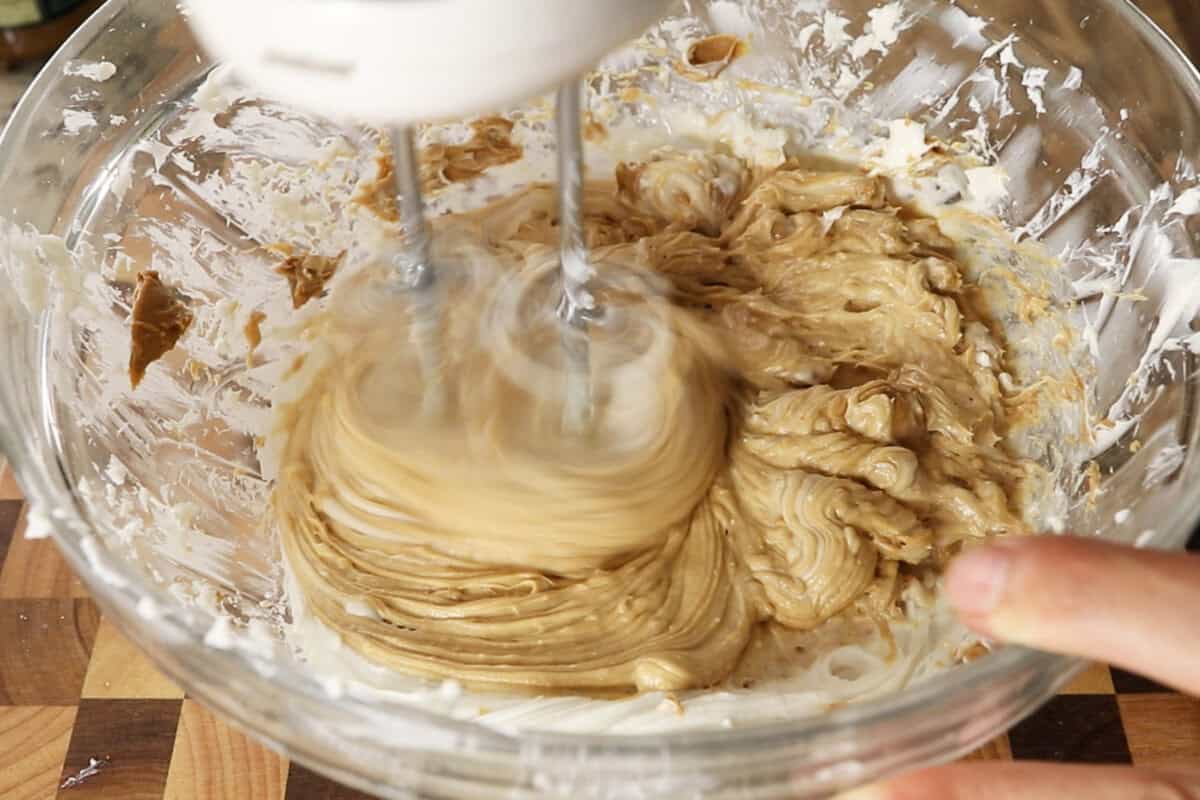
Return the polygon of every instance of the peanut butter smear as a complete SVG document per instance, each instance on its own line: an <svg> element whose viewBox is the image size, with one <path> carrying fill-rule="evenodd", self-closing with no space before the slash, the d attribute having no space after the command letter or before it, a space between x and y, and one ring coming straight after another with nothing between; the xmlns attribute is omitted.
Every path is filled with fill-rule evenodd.
<svg viewBox="0 0 1200 800"><path fill-rule="evenodd" d="M735 60L745 54L747 47L741 39L729 34L719 34L706 37L693 43L688 47L684 63L680 65L680 72L695 80L710 80L716 78Z"/></svg>
<svg viewBox="0 0 1200 800"><path fill-rule="evenodd" d="M433 193L453 183L469 181L480 176L490 168L519 161L525 153L523 147L513 142L511 136L514 125L511 121L499 116L491 116L475 120L470 125L471 137L461 144L435 143L421 149L419 157L421 185L424 193ZM396 221L399 215L396 205L394 178L394 164L390 143L385 142L378 157L378 167L375 179L364 184L354 199L354 203L366 206L386 220Z"/></svg>
<svg viewBox="0 0 1200 800"><path fill-rule="evenodd" d="M148 367L172 349L187 330L193 319L193 315L172 289L162 283L156 270L138 272L131 313L131 350L129 364L129 374L131 385L134 389L140 384Z"/></svg>
<svg viewBox="0 0 1200 800"><path fill-rule="evenodd" d="M292 299L293 308L298 309L323 292L326 285L333 276L345 255L343 252L335 257L330 257L313 254L294 255L287 258L275 271L287 279ZM252 334L248 330L247 337Z"/></svg>
<svg viewBox="0 0 1200 800"><path fill-rule="evenodd" d="M596 292L612 318L593 329L595 419L585 441L563 433L559 333L538 309L554 308L557 242L555 189L537 184L473 212L439 218L434 240L467 242L477 268L447 281L441 374L447 397L436 417L422 416L421 364L404 346L404 313L360 313L372 291L348 282L316 325L329 353L297 401L281 409L286 437L273 503L287 559L307 609L361 655L407 674L457 680L480 690L607 695L702 688L744 678L751 644L784 631L808 631L841 614L883 621L897 615L904 583L940 566L964 541L1021 531L1024 496L1041 474L1006 449L1007 413L998 378L1003 344L968 302L954 247L933 221L888 204L884 180L854 171L807 171L790 165L764 174L729 156L666 151L585 188L586 232L593 260L606 279Z"/></svg>
<svg viewBox="0 0 1200 800"><path fill-rule="evenodd" d="M262 341L262 333L261 326L262 322L266 320L266 316L264 312L255 309L250 315L243 328L243 333L247 342L248 348L248 355L252 356Z"/></svg>

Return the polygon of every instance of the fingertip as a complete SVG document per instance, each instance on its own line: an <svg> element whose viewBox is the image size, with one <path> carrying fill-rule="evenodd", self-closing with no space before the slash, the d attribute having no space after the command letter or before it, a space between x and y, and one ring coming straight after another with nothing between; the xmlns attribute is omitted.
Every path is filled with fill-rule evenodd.
<svg viewBox="0 0 1200 800"><path fill-rule="evenodd" d="M891 800L891 796L884 786L876 784L854 789L835 795L833 800Z"/></svg>

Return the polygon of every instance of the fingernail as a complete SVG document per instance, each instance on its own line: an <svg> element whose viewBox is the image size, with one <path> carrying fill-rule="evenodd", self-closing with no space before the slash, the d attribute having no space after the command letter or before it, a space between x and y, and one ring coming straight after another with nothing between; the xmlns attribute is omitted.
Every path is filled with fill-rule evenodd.
<svg viewBox="0 0 1200 800"><path fill-rule="evenodd" d="M835 795L833 800L887 800L887 795L883 788L879 786L866 786Z"/></svg>
<svg viewBox="0 0 1200 800"><path fill-rule="evenodd" d="M985 618L995 611L1005 596L1014 556L1010 548L987 546L965 552L951 563L946 581L946 587L954 606L960 614L973 618Z"/></svg>

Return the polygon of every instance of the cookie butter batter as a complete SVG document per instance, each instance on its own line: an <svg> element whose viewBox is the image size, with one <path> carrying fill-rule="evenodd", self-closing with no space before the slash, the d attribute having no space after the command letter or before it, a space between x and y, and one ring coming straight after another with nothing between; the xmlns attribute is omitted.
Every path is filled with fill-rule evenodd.
<svg viewBox="0 0 1200 800"><path fill-rule="evenodd" d="M951 243L932 220L889 205L883 179L852 171L811 171L790 165L764 174L731 156L665 150L647 162L621 165L613 182L590 184L585 197L587 239L604 282L596 289L612 318L594 330L596 420L585 442L563 434L559 338L549 318L557 260L554 190L538 184L474 212L439 219L434 240L456 244L446 263L471 264L445 280L444 358L435 375L447 392L437 414L421 414L428 371L405 344L410 325L402 304L372 284L369 270L338 285L310 333L327 348L296 401L282 409L286 439L274 501L287 559L310 612L366 657L406 673L459 680L476 688L605 695L714 686L734 676L755 639L814 628L840 613L887 621L906 582L939 565L964 540L1020 531L1023 496L1035 471L1007 452L1002 341L968 295Z"/></svg>
<svg viewBox="0 0 1200 800"><path fill-rule="evenodd" d="M130 356L128 369L131 387L136 388L142 380L148 367L172 349L187 330L194 316L174 290L163 283L156 271L149 270L138 273L132 302L131 321Z"/></svg>

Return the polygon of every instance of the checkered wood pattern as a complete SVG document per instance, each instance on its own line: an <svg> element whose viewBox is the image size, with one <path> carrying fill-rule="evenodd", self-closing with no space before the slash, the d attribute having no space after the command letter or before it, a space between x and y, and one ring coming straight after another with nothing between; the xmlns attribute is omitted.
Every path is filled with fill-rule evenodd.
<svg viewBox="0 0 1200 800"><path fill-rule="evenodd" d="M222 721L164 676L103 616L50 541L24 538L24 503L7 467L0 474L0 797L4 800L91 800L270 800L324 798L338 800L362 797L285 760Z"/></svg>
<svg viewBox="0 0 1200 800"><path fill-rule="evenodd" d="M0 800L361 800L366 795L336 784L276 754L224 722L166 678L102 615L50 541L24 539L24 502L7 468L0 472ZM1039 712L967 758L974 760L1036 759L1082 763L1130 763L1150 766L1200 762L1200 702L1123 671L1095 664ZM1200 0L1136 0L1186 51L1200 55ZM4 122L33 69L0 75L0 125Z"/></svg>

